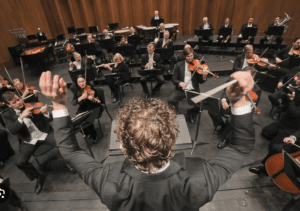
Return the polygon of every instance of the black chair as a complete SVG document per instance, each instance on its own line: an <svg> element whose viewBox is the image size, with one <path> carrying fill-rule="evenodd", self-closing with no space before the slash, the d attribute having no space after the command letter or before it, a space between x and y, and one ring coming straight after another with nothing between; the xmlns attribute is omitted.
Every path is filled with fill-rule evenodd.
<svg viewBox="0 0 300 211"><path fill-rule="evenodd" d="M101 87L97 86L94 86L95 92L98 93L96 94L100 96L101 104L101 105L106 111L112 122L112 120L113 120L109 112L108 111L106 104L105 98L104 91ZM98 113L100 114L98 118L98 121L100 120L99 119L101 116L103 112ZM98 122L99 124L99 125L101 129L100 122L99 122Z"/></svg>
<svg viewBox="0 0 300 211"><path fill-rule="evenodd" d="M124 93L124 89L126 86L130 86L133 91L133 86L131 82L130 81L130 80L129 81L125 81L124 83L120 85L121 87L121 89L123 97L125 96ZM130 79L131 77L131 72L127 71L129 72L124 73L124 75L128 75L126 76Z"/></svg>

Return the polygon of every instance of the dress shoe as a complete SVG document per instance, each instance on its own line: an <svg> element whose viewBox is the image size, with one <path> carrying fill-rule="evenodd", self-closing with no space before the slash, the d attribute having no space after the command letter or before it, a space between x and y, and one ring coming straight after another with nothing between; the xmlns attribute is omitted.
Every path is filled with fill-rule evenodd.
<svg viewBox="0 0 300 211"><path fill-rule="evenodd" d="M191 115L189 115L189 120L191 123L195 123L195 116Z"/></svg>
<svg viewBox="0 0 300 211"><path fill-rule="evenodd" d="M255 167L250 167L249 170L251 173L258 174L266 174L267 176L267 173L265 167L266 166L259 166Z"/></svg>
<svg viewBox="0 0 300 211"><path fill-rule="evenodd" d="M114 98L112 102L112 103L116 103L118 100L119 99Z"/></svg>
<svg viewBox="0 0 300 211"><path fill-rule="evenodd" d="M225 139L227 138L223 139L222 142L221 140L217 146L217 148L222 149L226 147L229 143L229 139Z"/></svg>
<svg viewBox="0 0 300 211"><path fill-rule="evenodd" d="M214 134L220 134L221 133L225 126L225 124L221 124L223 125L217 125L219 126L215 127L214 132Z"/></svg>
<svg viewBox="0 0 300 211"><path fill-rule="evenodd" d="M151 96L150 95L148 92L147 95L146 93L144 98L147 99Z"/></svg>
<svg viewBox="0 0 300 211"><path fill-rule="evenodd" d="M38 194L42 191L45 179L45 176L44 175L40 175L35 179L37 180L36 183L35 189L35 193Z"/></svg>

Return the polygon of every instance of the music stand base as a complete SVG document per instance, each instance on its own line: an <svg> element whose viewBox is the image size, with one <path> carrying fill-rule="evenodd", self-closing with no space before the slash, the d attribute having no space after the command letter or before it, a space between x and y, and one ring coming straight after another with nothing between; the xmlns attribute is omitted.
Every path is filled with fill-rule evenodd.
<svg viewBox="0 0 300 211"><path fill-rule="evenodd" d="M192 145L191 155L192 155L197 145L203 145L208 144L210 143L203 142L199 142L192 140L191 140L193 147Z"/></svg>

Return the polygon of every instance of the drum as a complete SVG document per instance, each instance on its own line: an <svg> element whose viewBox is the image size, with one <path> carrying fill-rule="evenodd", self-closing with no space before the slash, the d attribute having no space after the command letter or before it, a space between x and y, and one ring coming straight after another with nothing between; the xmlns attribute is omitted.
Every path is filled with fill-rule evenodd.
<svg viewBox="0 0 300 211"><path fill-rule="evenodd" d="M122 30L118 30L114 32L116 34L114 35L121 36L127 37L127 36L130 32L130 30L128 29L124 29Z"/></svg>

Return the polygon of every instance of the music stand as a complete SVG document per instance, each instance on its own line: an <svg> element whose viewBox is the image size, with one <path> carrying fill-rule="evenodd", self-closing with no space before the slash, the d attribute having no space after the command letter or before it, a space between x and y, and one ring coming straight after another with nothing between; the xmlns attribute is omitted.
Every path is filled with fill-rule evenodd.
<svg viewBox="0 0 300 211"><path fill-rule="evenodd" d="M257 84L261 89L262 90L270 93L274 93L277 88L278 79L274 76L269 75L258 72L257 72L255 76L255 80L257 81Z"/></svg>
<svg viewBox="0 0 300 211"><path fill-rule="evenodd" d="M140 36L138 35L130 35L132 36L127 36L128 43L134 46L135 49L137 45L140 45L141 41Z"/></svg>
<svg viewBox="0 0 300 211"><path fill-rule="evenodd" d="M138 70L139 75L144 76L148 76L146 77L150 79L151 77L152 79L152 75L162 75L163 73L162 74L162 69L148 69L150 70L143 69L145 70L139 69L141 70ZM152 93L153 87L152 80L150 80L151 86L151 92L150 94L152 98L153 95L153 91Z"/></svg>
<svg viewBox="0 0 300 211"><path fill-rule="evenodd" d="M154 20L154 26L156 26L156 27L160 25L162 23L164 23L164 19L157 19L159 20Z"/></svg>
<svg viewBox="0 0 300 211"><path fill-rule="evenodd" d="M247 39L250 36L253 38L256 36L258 28L257 27L253 28L255 27L247 27L243 29L242 34L243 38Z"/></svg>
<svg viewBox="0 0 300 211"><path fill-rule="evenodd" d="M76 31L75 27L70 27L66 30L68 30L68 33L72 34L70 33L76 33Z"/></svg>
<svg viewBox="0 0 300 211"><path fill-rule="evenodd" d="M58 34L60 35L56 35L57 42L58 41L66 40L65 39L64 34Z"/></svg>
<svg viewBox="0 0 300 211"><path fill-rule="evenodd" d="M97 33L98 31L98 27L96 26L90 26L89 29L89 33Z"/></svg>
<svg viewBox="0 0 300 211"><path fill-rule="evenodd" d="M272 26L267 28L269 29L266 31L266 35L282 36L284 31L284 26Z"/></svg>
<svg viewBox="0 0 300 211"><path fill-rule="evenodd" d="M30 42L30 40L34 40L38 38L37 37L34 33L33 35L27 35L27 38Z"/></svg>
<svg viewBox="0 0 300 211"><path fill-rule="evenodd" d="M231 35L232 33L232 28L226 27L228 28L224 27L219 29L219 33L221 36L222 34L225 39L226 37Z"/></svg>
<svg viewBox="0 0 300 211"><path fill-rule="evenodd" d="M155 49L155 53L156 53L160 54L162 60L167 60L171 59L171 58L174 54L174 47L170 48L157 48Z"/></svg>
<svg viewBox="0 0 300 211"><path fill-rule="evenodd" d="M85 76L85 69L82 69L78 70L68 71L68 72L70 76L72 81L76 84L77 82L77 76L80 74L84 76ZM87 69L87 75L86 80L90 83L91 80L93 82L95 79L97 74L96 72L96 68L92 66L92 67Z"/></svg>
<svg viewBox="0 0 300 211"><path fill-rule="evenodd" d="M86 44L74 45L75 51L81 54L82 55L86 55L84 54L90 55L94 55L96 54L96 50L95 45L94 43L84 43Z"/></svg>
<svg viewBox="0 0 300 211"><path fill-rule="evenodd" d="M85 33L85 30L82 26L82 28L76 28L76 30L77 34L81 34Z"/></svg>
<svg viewBox="0 0 300 211"><path fill-rule="evenodd" d="M108 26L109 24L109 29L113 31L118 30L120 26L119 27L119 23L109 23Z"/></svg>
<svg viewBox="0 0 300 211"><path fill-rule="evenodd" d="M94 156L87 138L85 134L83 129L84 129L89 126L93 124L96 118L97 117L99 116L100 108L100 106L92 110L91 110L86 113L82 115L77 118L76 117L72 119L72 122L74 126L74 134L78 133L80 131L82 132L84 139L87 145L89 151L92 157L94 158Z"/></svg>
<svg viewBox="0 0 300 211"><path fill-rule="evenodd" d="M202 101L196 104L190 99L197 96L201 93L199 93L192 91L186 91L186 95L188 104L195 107L199 108L199 112L197 120L197 126L195 138L196 139L192 140L193 144L193 149L192 147L191 155L192 155L195 149L196 145L201 145L208 144L208 142L205 142L197 141L198 137L199 128L200 124L200 120L202 112L202 110L206 110L210 111L214 113L219 112L220 108L220 100L217 98L209 97Z"/></svg>
<svg viewBox="0 0 300 211"><path fill-rule="evenodd" d="M107 39L99 40L99 41L101 48L109 50L111 50L114 45L113 39L111 38L112 39Z"/></svg>

